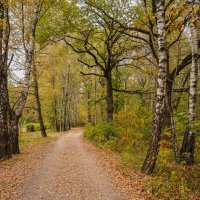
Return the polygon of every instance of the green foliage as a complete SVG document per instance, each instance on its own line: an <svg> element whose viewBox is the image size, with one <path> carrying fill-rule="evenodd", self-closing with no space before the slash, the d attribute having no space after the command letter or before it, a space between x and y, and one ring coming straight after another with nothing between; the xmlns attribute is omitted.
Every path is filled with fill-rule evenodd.
<svg viewBox="0 0 200 200"><path fill-rule="evenodd" d="M121 156L121 164L138 171L140 170L144 161L146 154L151 133L151 124L152 118L150 113L139 105L128 107L114 116L115 124L114 122L106 124L104 123L97 124L96 126L90 125L86 126L84 134L85 137L99 146L108 149L114 150L120 152ZM171 149L171 140L162 140L160 143L160 150L156 169L154 175L145 185L146 188L152 196L156 196L158 199L175 200L183 200L199 198L200 170L200 165L189 167L182 165L175 164L173 160L173 152ZM176 130L178 134L178 140L182 141L182 134L187 126L188 121L187 114L183 113L177 114L175 119L176 123ZM199 162L199 145L200 138L197 133L197 144L195 156L195 160ZM110 136L115 135L115 137L107 138L108 134Z"/></svg>
<svg viewBox="0 0 200 200"><path fill-rule="evenodd" d="M157 172L152 179L147 185L148 188L151 188L151 191L152 195L156 196L156 197L168 200L174 199L178 200L180 199L182 200L193 199L193 195L198 198L200 197L198 193L200 181L200 166L198 165L194 167L188 167L180 165L165 164L165 166L159 167L159 173Z"/></svg>
<svg viewBox="0 0 200 200"><path fill-rule="evenodd" d="M119 136L119 132L118 131L115 123L114 122L111 122L107 123L99 123L95 126L91 125L87 125L84 131L84 137L90 140L90 141L94 141L97 144L101 146L107 146L114 147L117 140Z"/></svg>
<svg viewBox="0 0 200 200"><path fill-rule="evenodd" d="M27 132L36 132L40 131L40 124L38 123L28 123L27 125L26 123L26 128ZM51 124L45 124L45 129L51 129Z"/></svg>
<svg viewBox="0 0 200 200"><path fill-rule="evenodd" d="M121 154L121 162L122 164L130 167L136 170L140 171L141 168L144 161L144 160L146 153L148 145L148 142L143 140L142 141L136 142L132 149L126 150L128 149L124 149Z"/></svg>
<svg viewBox="0 0 200 200"><path fill-rule="evenodd" d="M28 123L27 125L26 123L26 128L27 132L35 132L40 131L40 124L36 123Z"/></svg>
<svg viewBox="0 0 200 200"><path fill-rule="evenodd" d="M95 127L93 125L89 124L85 127L84 132L84 137L91 141L94 139L95 133Z"/></svg>
<svg viewBox="0 0 200 200"><path fill-rule="evenodd" d="M150 113L146 111L140 106L136 106L134 107L128 107L124 110L120 111L119 113L114 116L114 118L117 123L119 132L120 132L120 137L117 144L118 146L118 150L124 151L125 150L132 150L138 141L148 140L150 138L151 132L151 118Z"/></svg>

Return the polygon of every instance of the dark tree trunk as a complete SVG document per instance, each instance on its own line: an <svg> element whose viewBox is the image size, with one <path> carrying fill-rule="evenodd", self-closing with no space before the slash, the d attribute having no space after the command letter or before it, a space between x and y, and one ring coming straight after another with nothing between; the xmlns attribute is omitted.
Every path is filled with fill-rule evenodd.
<svg viewBox="0 0 200 200"><path fill-rule="evenodd" d="M38 84L36 76L36 75L35 73L34 80L34 91L36 102L37 107L38 119L40 125L40 129L42 137L47 137L47 136L44 123L42 115L41 105L40 100L39 93Z"/></svg>
<svg viewBox="0 0 200 200"><path fill-rule="evenodd" d="M67 126L67 113L66 102L64 105L64 110L63 123L63 131L67 131L68 127Z"/></svg>
<svg viewBox="0 0 200 200"><path fill-rule="evenodd" d="M67 91L65 91L66 89L63 91L63 131L66 131L70 129L69 124L69 111L68 109L69 105L69 101L68 103L69 99L69 95Z"/></svg>
<svg viewBox="0 0 200 200"><path fill-rule="evenodd" d="M175 105L173 106L175 111L177 111L179 105L183 92L180 92L178 96L175 101ZM186 73L186 74L183 79L181 84L181 88L184 88L190 76L190 72Z"/></svg>
<svg viewBox="0 0 200 200"><path fill-rule="evenodd" d="M95 117L94 115L95 119L94 117L94 123L96 126L97 122L98 114L97 105L97 101L96 103L97 99L97 80L95 75L95 82L94 87L94 91L95 95L94 93L95 97L94 95L95 99ZM95 69L95 74L96 72L96 67Z"/></svg>
<svg viewBox="0 0 200 200"><path fill-rule="evenodd" d="M67 77L67 90L66 101L67 111L66 109L67 113L67 117L66 122L67 130L70 130L71 128L71 123L70 108L71 96L70 81L70 64L68 67L69 72L68 70Z"/></svg>
<svg viewBox="0 0 200 200"><path fill-rule="evenodd" d="M77 95L75 91L73 98L73 126L76 127L77 125Z"/></svg>
<svg viewBox="0 0 200 200"><path fill-rule="evenodd" d="M187 165L193 165L194 163L194 158L195 142L195 133L191 131L187 130L186 129L184 136L181 149L180 150L180 161L185 161Z"/></svg>
<svg viewBox="0 0 200 200"><path fill-rule="evenodd" d="M178 163L180 159L179 158L179 148L177 140L176 129L175 127L173 105L172 101L172 97L173 85L174 81L172 78L168 78L166 85L166 97L164 109L163 126L163 130L164 128L169 129L170 135L171 133L170 138L165 134L163 134L163 138L167 140L169 140L171 139L172 146L174 154L174 161Z"/></svg>
<svg viewBox="0 0 200 200"><path fill-rule="evenodd" d="M111 71L108 71L105 76L106 80L106 89L107 95L106 99L107 107L107 120L108 122L113 120L113 114L114 110L113 101L113 96L112 81L112 76Z"/></svg>
<svg viewBox="0 0 200 200"><path fill-rule="evenodd" d="M10 111L9 118L9 128L10 136L11 150L12 154L18 154L20 153L19 144L19 117L17 117L13 111Z"/></svg>
<svg viewBox="0 0 200 200"><path fill-rule="evenodd" d="M8 120L8 105L7 86L7 72L4 58L3 53L3 42L4 22L4 6L2 2L0 2L0 160L5 160L10 158L11 156L10 146L9 141Z"/></svg>
<svg viewBox="0 0 200 200"><path fill-rule="evenodd" d="M8 108L7 99L6 82L5 82L6 77L0 72L0 160L5 160L10 158L11 157L10 144L8 126Z"/></svg>
<svg viewBox="0 0 200 200"><path fill-rule="evenodd" d="M68 98L66 98L64 106L64 116L63 121L64 119L63 124L64 122L64 126L63 129L64 127L63 131L68 131L70 128L70 121L69 117L68 102Z"/></svg>
<svg viewBox="0 0 200 200"><path fill-rule="evenodd" d="M87 88L87 123L92 123L92 119L91 108L91 104L90 103L91 99L90 88Z"/></svg>
<svg viewBox="0 0 200 200"><path fill-rule="evenodd" d="M159 146L160 136L162 129L162 120L163 118L162 113L156 113L154 119L153 128L152 132L153 132L149 147L145 161L142 167L141 171L146 174L150 174L154 171L156 163L159 150Z"/></svg>
<svg viewBox="0 0 200 200"><path fill-rule="evenodd" d="M71 128L71 121L70 108L70 96L68 96L68 100L67 111L68 114L67 115L68 120L67 121L67 125L69 131Z"/></svg>
<svg viewBox="0 0 200 200"><path fill-rule="evenodd" d="M54 127L57 132L59 131L59 126L57 116L57 100L55 96L54 99L54 103L53 107L54 111L54 120L55 122Z"/></svg>
<svg viewBox="0 0 200 200"><path fill-rule="evenodd" d="M166 128L170 128L171 126L171 112L173 107L172 104L172 94L173 84L172 80L168 80L166 86L167 94L166 98L167 98L165 102L164 109L163 125L163 129Z"/></svg>
<svg viewBox="0 0 200 200"><path fill-rule="evenodd" d="M195 132L196 132L194 124L196 120L197 116L196 114L197 106L198 85L198 64L200 52L199 51L199 47L198 45L200 40L199 36L200 32L200 28L193 22L191 22L190 26L191 36L192 56L192 63L190 71L190 81L189 102L189 126L185 133L180 154L182 161L185 161L187 165L191 165L194 164L194 160L195 142ZM200 9L199 9L196 16L196 20L200 21Z"/></svg>

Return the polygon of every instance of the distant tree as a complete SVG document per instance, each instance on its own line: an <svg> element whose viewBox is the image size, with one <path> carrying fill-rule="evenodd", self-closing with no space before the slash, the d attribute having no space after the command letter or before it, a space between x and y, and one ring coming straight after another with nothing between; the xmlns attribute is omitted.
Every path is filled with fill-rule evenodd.
<svg viewBox="0 0 200 200"><path fill-rule="evenodd" d="M71 47L77 53L81 54L82 58L78 60L84 65L88 67L92 71L88 73L82 72L84 76L92 75L105 78L106 82L106 85L107 121L112 121L113 119L114 106L113 99L113 82L112 84L113 75L112 74L114 69L128 65L131 59L131 54L132 50L131 43L128 36L120 32L121 29L119 24L113 19L107 16L105 10L111 13L116 19L120 15L120 11L113 12L115 8L112 3L107 2L103 5L89 1L86 1L83 7L85 13L89 13L87 14L91 17L85 20L88 20L79 26L77 24L73 24L73 21L69 21L74 30L71 34L66 32L64 39L65 43Z"/></svg>

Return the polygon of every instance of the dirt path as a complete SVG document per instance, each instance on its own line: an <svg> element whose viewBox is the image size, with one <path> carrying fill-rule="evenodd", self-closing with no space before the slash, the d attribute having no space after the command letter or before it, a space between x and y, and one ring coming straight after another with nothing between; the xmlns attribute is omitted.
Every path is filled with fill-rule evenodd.
<svg viewBox="0 0 200 200"><path fill-rule="evenodd" d="M25 200L37 200L41 199L46 200L111 200L125 200L129 199L125 192L121 192L116 189L110 178L108 173L106 172L101 164L101 162L95 155L95 154L89 151L88 144L84 142L81 136L83 131L80 129L74 129L67 134L60 137L52 149L45 158L42 165L41 169L37 172L33 179L24 187L23 193L20 199Z"/></svg>

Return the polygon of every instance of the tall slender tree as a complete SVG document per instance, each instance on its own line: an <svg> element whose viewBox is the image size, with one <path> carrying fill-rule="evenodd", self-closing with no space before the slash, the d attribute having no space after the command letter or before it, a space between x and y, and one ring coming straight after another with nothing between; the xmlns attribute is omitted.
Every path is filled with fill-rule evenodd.
<svg viewBox="0 0 200 200"><path fill-rule="evenodd" d="M41 105L39 92L38 79L37 69L35 63L36 62L32 62L35 64L33 64L33 68L32 72L33 71L34 91L35 98L36 102L37 109L38 119L40 125L40 129L42 137L47 137L47 133L46 132L43 118L42 114L42 110Z"/></svg>
<svg viewBox="0 0 200 200"><path fill-rule="evenodd" d="M25 106L28 95L30 85L31 77L31 72L33 65L35 51L36 33L36 29L40 15L41 9L41 4L40 0L35 0L34 5L33 15L30 21L29 40L30 41L23 41L24 45L25 55L26 56L25 61L25 74L22 92L21 93L21 97L15 109L10 112L10 124L11 130L10 130L12 135L11 142L12 154L16 154L20 153L19 146L18 135L19 129L19 125L18 125L20 117L22 116L22 113ZM23 6L23 0L22 2L22 13L23 11L24 13ZM22 27L23 33L25 35L24 28L26 27ZM23 39L24 38L26 37L23 35Z"/></svg>
<svg viewBox="0 0 200 200"><path fill-rule="evenodd" d="M190 27L191 37L192 58L192 63L190 71L190 80L189 101L189 126L184 135L184 137L182 145L180 152L182 160L184 160L188 165L192 165L194 162L195 139L195 133L196 133L194 124L196 120L197 99L198 87L198 68L200 53L199 49L200 35L200 30L199 26L200 20L200 0L195 0L197 1L189 1L185 2L188 3L192 10L191 13Z"/></svg>
<svg viewBox="0 0 200 200"><path fill-rule="evenodd" d="M166 94L167 71L168 67L168 47L166 35L166 30L165 9L165 1L163 0L158 0L157 2L156 0L157 15L157 19L158 39L158 57L159 65L157 83L156 101L155 106L154 120L153 125L152 136L146 158L144 163L142 167L142 172L146 174L150 174L154 171L158 155L159 149L159 143L162 130L163 119L164 109Z"/></svg>

